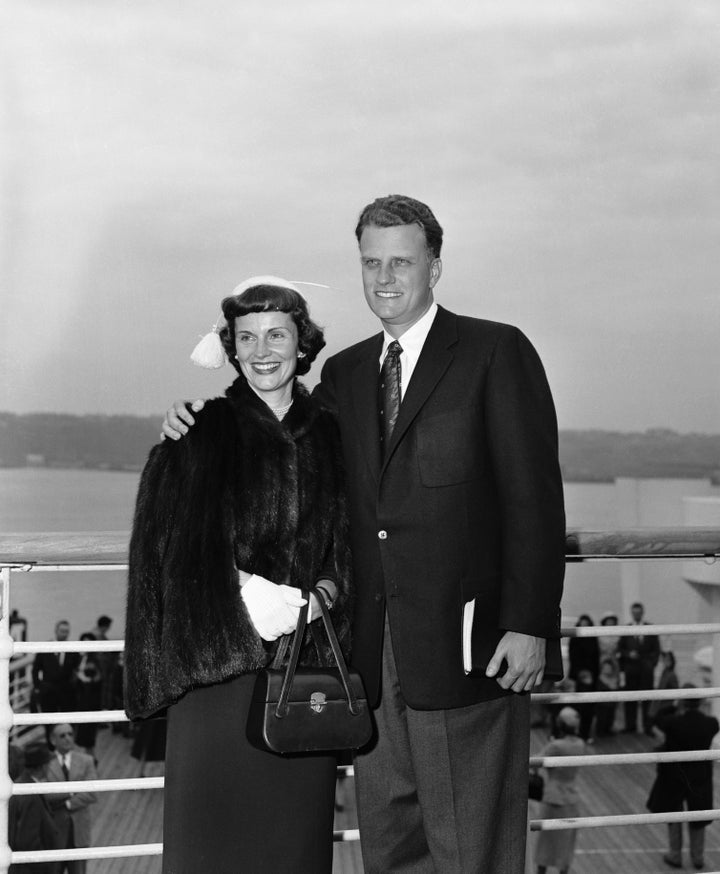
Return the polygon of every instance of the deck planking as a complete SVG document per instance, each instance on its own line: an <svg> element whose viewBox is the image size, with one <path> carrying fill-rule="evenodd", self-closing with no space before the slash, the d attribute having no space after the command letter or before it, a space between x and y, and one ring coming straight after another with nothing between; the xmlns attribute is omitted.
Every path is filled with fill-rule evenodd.
<svg viewBox="0 0 720 874"><path fill-rule="evenodd" d="M572 874L654 874L668 870L661 858L667 847L667 827L663 824L580 830ZM153 843L162 841L162 790L100 793L94 809L93 841L96 846L135 843ZM580 771L578 779L582 801L580 815L629 814L646 812L645 803L655 775L655 765L589 766ZM130 756L131 740L107 728L99 732L97 749L99 775L104 778L139 777L140 764ZM127 859L101 860L88 863L88 874L161 874L160 857L134 857ZM648 752L657 745L657 741L642 735L618 734L609 738L598 739L591 749L592 753ZM337 798L343 809L336 811L335 829L357 828L353 778L346 778L338 782ZM678 659L678 673L681 684L685 679L698 680L691 654L707 641L678 636L672 643ZM333 874L363 874L359 842L335 844ZM706 829L706 871L720 870L720 824L714 823ZM544 728L533 728L530 752L537 755L548 738ZM146 766L147 776L162 774L162 764L150 764ZM720 801L720 769L715 768L715 800ZM530 818L539 817L539 805L530 801ZM616 726L623 723L619 706ZM538 836L530 834L530 848Z"/></svg>

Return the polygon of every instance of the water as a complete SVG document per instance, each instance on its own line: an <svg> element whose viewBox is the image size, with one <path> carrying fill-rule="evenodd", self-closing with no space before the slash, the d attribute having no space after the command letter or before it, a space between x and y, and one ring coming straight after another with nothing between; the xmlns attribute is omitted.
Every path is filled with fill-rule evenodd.
<svg viewBox="0 0 720 874"><path fill-rule="evenodd" d="M0 532L41 532L130 531L139 474L122 472L40 469L0 469ZM29 640L52 639L55 622L63 617L70 621L72 638L93 627L99 614L107 614L115 620L109 636L118 638L124 636L124 621L126 580L124 571L82 572L33 572L26 574L14 573L10 604L27 619ZM598 618L605 609L620 609L620 587L618 565L569 566L563 612L571 617L587 610ZM613 484L569 483L565 486L568 526L599 529L616 526L615 491Z"/></svg>
<svg viewBox="0 0 720 874"><path fill-rule="evenodd" d="M97 471L39 469L0 470L0 533L37 532L129 531L139 477L137 473ZM79 572L35 572L13 573L10 605L28 620L28 639L53 639L55 622L60 619L69 619L73 639L93 627L101 614L110 615L114 620L108 636L120 638L124 636L126 576L125 571Z"/></svg>

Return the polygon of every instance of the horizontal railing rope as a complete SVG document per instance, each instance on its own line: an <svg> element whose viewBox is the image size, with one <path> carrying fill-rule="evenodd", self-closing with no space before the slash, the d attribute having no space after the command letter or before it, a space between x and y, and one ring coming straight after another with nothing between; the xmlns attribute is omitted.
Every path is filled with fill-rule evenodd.
<svg viewBox="0 0 720 874"><path fill-rule="evenodd" d="M3 581L0 659L6 662L4 689L7 693L11 657L28 657L36 653L69 652L123 652L125 641L12 641L8 633L8 612L10 572L91 571L126 571L128 532L102 532L94 534L56 534L0 535L0 572ZM569 531L566 540L566 560L576 561L696 558L712 563L720 556L720 529L691 527L596 531ZM676 752L660 751L567 757L531 756L530 768L546 768L643 765L667 762L720 761L720 749ZM554 705L630 701L667 701L720 697L720 686L696 689L666 690L621 690L606 692L548 692L532 694L535 702ZM629 814L531 821L532 831L680 822L720 820L720 810L654 814ZM95 792L161 790L164 786L163 776L33 784L12 784L10 794L25 795L89 791ZM49 861L135 857L163 854L161 843L29 852L14 852L9 856L14 864ZM63 723L116 723L129 721L123 710L46 713L13 713L5 703L5 728ZM710 634L720 636L720 623L651 625L643 628L644 635ZM584 626L563 628L562 635L569 638L636 636L637 626ZM333 831L335 842L356 841L360 838L356 828ZM4 828L7 816L7 796L1 805ZM341 766L337 772L352 776L352 766ZM4 857L0 869L6 870Z"/></svg>
<svg viewBox="0 0 720 874"><path fill-rule="evenodd" d="M530 827L532 831L547 831L562 830L570 828L590 828L647 824L663 824L677 822L695 822L712 821L720 819L720 810L716 809L709 810L660 813L610 815L546 820L531 820Z"/></svg>

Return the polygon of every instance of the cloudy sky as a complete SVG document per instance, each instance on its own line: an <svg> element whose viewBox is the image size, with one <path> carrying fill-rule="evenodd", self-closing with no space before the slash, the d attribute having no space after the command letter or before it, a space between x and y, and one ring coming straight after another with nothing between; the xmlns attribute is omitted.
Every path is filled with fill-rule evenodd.
<svg viewBox="0 0 720 874"><path fill-rule="evenodd" d="M429 202L445 229L444 272L436 298L452 310L518 324L531 338L545 361L563 428L643 429L653 427L720 432L720 4L714 0L447 0L441 3L322 0L193 0L138 3L116 0L5 0L0 23L3 64L0 358L0 410L159 414L173 398L215 395L232 374L200 371L187 361L193 344L216 320L219 300L248 275L270 272L333 286L310 296L331 352L376 330L362 297L353 227L361 207L376 196L398 191Z"/></svg>

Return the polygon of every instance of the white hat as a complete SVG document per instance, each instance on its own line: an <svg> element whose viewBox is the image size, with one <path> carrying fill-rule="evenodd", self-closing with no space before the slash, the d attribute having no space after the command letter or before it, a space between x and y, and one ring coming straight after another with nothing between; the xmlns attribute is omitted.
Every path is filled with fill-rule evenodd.
<svg viewBox="0 0 720 874"><path fill-rule="evenodd" d="M202 337L191 354L191 361L198 366L208 369L217 369L229 362L219 335L220 328L225 325L222 315L213 326L212 331ZM304 296L295 283L272 275L258 275L245 280L235 287L231 296L238 296L251 288L263 285L268 285L292 290L304 298ZM298 284L319 285L316 283L308 283L302 282Z"/></svg>

